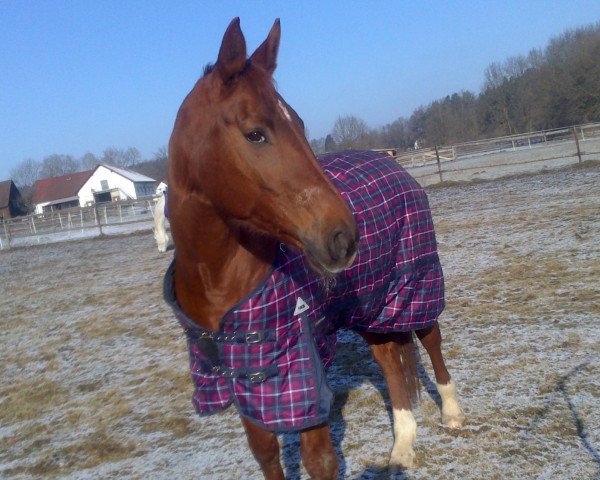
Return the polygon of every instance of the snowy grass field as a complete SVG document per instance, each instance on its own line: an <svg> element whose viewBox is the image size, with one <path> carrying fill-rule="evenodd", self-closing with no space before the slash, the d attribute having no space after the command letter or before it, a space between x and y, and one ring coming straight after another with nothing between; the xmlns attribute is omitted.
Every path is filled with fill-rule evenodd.
<svg viewBox="0 0 600 480"><path fill-rule="evenodd" d="M341 461L342 479L600 479L600 167L597 163L563 170L486 182L444 186L428 189L447 283L447 307L440 320L445 339L444 350L468 419L464 429L455 433L441 426L428 358L422 357L422 402L415 412L419 426L416 444L417 468L392 475L385 466L393 440L389 405L383 379L361 339L348 332L340 334L337 357L328 377L337 395L331 419L333 438ZM234 409L213 417L199 419L193 412L186 348L181 329L162 300L161 281L173 253L158 254L151 232L84 240L0 252L0 478L130 479L261 479L260 472L246 445L244 434ZM297 434L280 436L288 479L307 478L299 462Z"/></svg>

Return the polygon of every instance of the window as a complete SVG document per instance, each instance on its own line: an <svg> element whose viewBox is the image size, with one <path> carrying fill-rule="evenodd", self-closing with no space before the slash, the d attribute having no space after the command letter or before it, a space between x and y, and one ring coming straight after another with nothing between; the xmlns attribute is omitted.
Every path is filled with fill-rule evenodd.
<svg viewBox="0 0 600 480"><path fill-rule="evenodd" d="M108 182L107 180L101 180L101 189L103 190L107 190L109 189Z"/></svg>

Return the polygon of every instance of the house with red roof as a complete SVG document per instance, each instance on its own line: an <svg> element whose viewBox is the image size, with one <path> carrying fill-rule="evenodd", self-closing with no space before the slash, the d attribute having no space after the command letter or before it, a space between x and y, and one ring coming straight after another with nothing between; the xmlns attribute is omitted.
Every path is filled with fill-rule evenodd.
<svg viewBox="0 0 600 480"><path fill-rule="evenodd" d="M61 176L42 179L38 180L34 186L34 192L32 200L35 206L35 212L38 213L80 206L79 196L79 192L83 186L93 174L94 170L88 170L88 171L73 173Z"/></svg>
<svg viewBox="0 0 600 480"><path fill-rule="evenodd" d="M151 178L124 168L102 164L91 170L38 180L34 187L33 203L35 204L35 212L40 213L68 208L89 206L94 204L147 197L154 195L157 182Z"/></svg>

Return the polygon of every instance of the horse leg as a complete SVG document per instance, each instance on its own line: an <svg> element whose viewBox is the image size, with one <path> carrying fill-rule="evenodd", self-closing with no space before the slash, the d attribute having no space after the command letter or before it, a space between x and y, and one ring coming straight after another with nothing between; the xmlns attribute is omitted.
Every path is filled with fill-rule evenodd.
<svg viewBox="0 0 600 480"><path fill-rule="evenodd" d="M155 207L154 214L154 236L157 243L158 248L159 252L166 252L168 241L168 236L166 232L165 217L164 208L165 210L165 195L163 194L158 200Z"/></svg>
<svg viewBox="0 0 600 480"><path fill-rule="evenodd" d="M426 350L431 360L438 390L442 400L442 423L450 428L461 428L465 418L464 414L459 405L457 397L456 386L451 378L444 361L441 349L442 338L438 322L431 327L424 329L415 331L417 336Z"/></svg>
<svg viewBox="0 0 600 480"><path fill-rule="evenodd" d="M331 441L329 427L325 424L306 430L300 432L300 444L302 460L303 464L311 479L326 480L334 480L337 478L339 465L338 460Z"/></svg>
<svg viewBox="0 0 600 480"><path fill-rule="evenodd" d="M277 435L254 424L246 419L242 418L242 422L245 429L251 451L258 462L266 480L285 480L285 478L280 461L280 450Z"/></svg>
<svg viewBox="0 0 600 480"><path fill-rule="evenodd" d="M417 425L411 410L411 405L418 392L418 377L414 347L410 334L405 333L385 334L375 334L363 332L361 334L370 347L374 358L381 369L386 381L393 411L394 431L394 444L390 455L389 466L394 467L412 468L414 464L415 454L413 448L413 443L416 438L416 431Z"/></svg>

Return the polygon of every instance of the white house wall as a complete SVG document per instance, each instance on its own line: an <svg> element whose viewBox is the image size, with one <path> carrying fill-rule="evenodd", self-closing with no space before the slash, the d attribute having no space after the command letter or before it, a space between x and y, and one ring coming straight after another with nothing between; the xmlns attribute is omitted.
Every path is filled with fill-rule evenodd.
<svg viewBox="0 0 600 480"><path fill-rule="evenodd" d="M101 185L101 180L106 180L108 184L109 189L118 189L120 197L123 200L130 198L135 199L137 198L136 190L134 182L120 175L101 165L94 172L79 191L80 206L85 206L94 202L94 192L104 191Z"/></svg>
<svg viewBox="0 0 600 480"><path fill-rule="evenodd" d="M43 208L51 203L52 202L43 202L41 203L35 204L35 213L38 214L42 214L43 212Z"/></svg>

